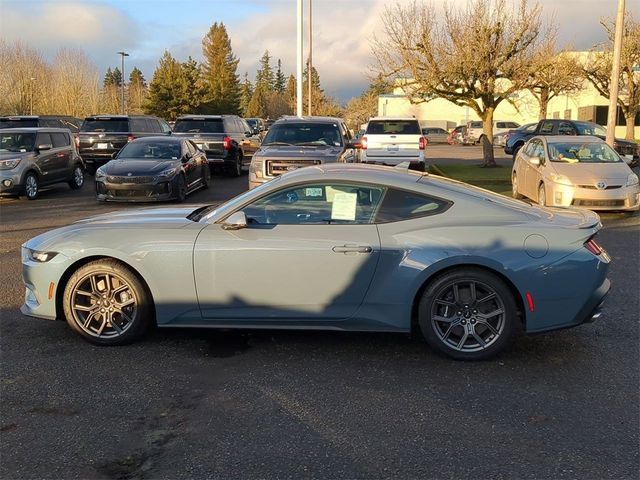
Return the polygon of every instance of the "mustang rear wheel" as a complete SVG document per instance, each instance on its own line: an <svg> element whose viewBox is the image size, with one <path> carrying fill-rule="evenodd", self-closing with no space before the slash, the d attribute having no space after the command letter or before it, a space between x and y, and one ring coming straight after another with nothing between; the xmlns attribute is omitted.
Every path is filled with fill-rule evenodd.
<svg viewBox="0 0 640 480"><path fill-rule="evenodd" d="M419 324L426 341L431 347L455 359L464 360L479 360L489 358L497 354L510 344L516 331L517 319L517 308L513 297L509 289L500 278L486 271L475 268L463 268L448 272L434 280L425 291L419 305Z"/></svg>
<svg viewBox="0 0 640 480"><path fill-rule="evenodd" d="M151 301L143 284L132 271L117 261L106 259L92 262L79 268L68 281L63 294L63 306L66 319L71 328L89 342L99 345L118 345L128 343L135 340L147 332L151 324Z"/></svg>

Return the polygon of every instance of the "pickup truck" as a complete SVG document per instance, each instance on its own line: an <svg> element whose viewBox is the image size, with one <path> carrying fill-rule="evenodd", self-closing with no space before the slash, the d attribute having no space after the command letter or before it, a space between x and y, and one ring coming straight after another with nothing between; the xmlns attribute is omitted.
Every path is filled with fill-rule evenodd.
<svg viewBox="0 0 640 480"><path fill-rule="evenodd" d="M244 167L249 165L254 154L261 144L260 136L252 130L246 121L235 115L185 115L177 118L173 128L173 135L188 138L194 142L206 154L209 165L212 170L224 170L235 176L241 176Z"/></svg>
<svg viewBox="0 0 640 480"><path fill-rule="evenodd" d="M606 132L605 128L598 124L592 122L557 119L546 119L538 122L536 128L531 131L521 130L517 130L509 133L504 148L504 152L513 155L514 161L518 151L529 139L535 136L545 135L590 135L598 137L602 139L606 139ZM629 164L634 165L638 164L640 155L640 145L628 140L619 139L615 139L614 148Z"/></svg>

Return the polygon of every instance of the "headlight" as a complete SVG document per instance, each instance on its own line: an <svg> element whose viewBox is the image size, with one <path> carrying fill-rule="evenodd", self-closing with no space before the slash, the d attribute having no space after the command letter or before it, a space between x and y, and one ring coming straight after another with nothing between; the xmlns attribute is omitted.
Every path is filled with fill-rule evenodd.
<svg viewBox="0 0 640 480"><path fill-rule="evenodd" d="M165 178L170 177L174 175L178 169L176 168L171 168L163 171L158 174L158 177L162 177Z"/></svg>
<svg viewBox="0 0 640 480"><path fill-rule="evenodd" d="M552 173L550 175L551 180L556 183L570 186L573 185L569 178L564 175L559 175Z"/></svg>
<svg viewBox="0 0 640 480"><path fill-rule="evenodd" d="M95 173L95 177L96 181L97 179L106 177L106 173L102 168L98 168Z"/></svg>
<svg viewBox="0 0 640 480"><path fill-rule="evenodd" d="M251 163L250 164L249 172L259 177L262 177L262 167L263 163L262 162L258 160L258 161L252 159Z"/></svg>
<svg viewBox="0 0 640 480"><path fill-rule="evenodd" d="M49 261L55 257L59 252L42 252L25 248L27 255L29 259L37 262L44 263Z"/></svg>
<svg viewBox="0 0 640 480"><path fill-rule="evenodd" d="M20 163L21 159L19 158L15 158L13 159L9 159L0 161L0 169L12 169L14 168Z"/></svg>
<svg viewBox="0 0 640 480"><path fill-rule="evenodd" d="M630 173L628 176L626 186L630 186L637 185L639 184L639 180L638 176L634 173Z"/></svg>

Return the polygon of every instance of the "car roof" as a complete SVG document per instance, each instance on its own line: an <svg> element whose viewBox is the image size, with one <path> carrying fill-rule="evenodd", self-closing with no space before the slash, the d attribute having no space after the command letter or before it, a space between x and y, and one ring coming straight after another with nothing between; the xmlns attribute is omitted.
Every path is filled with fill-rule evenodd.
<svg viewBox="0 0 640 480"><path fill-rule="evenodd" d="M380 116L376 117L373 117L369 119L369 123L371 121L378 121L395 120L412 121L416 121L418 120L414 117L404 116Z"/></svg>
<svg viewBox="0 0 640 480"><path fill-rule="evenodd" d="M139 137L128 143L135 143L133 142L142 143L148 141L158 142L173 143L177 143L189 140L185 138L177 136L158 135L156 136L151 136Z"/></svg>
<svg viewBox="0 0 640 480"><path fill-rule="evenodd" d="M547 136L541 135L539 136L532 137L532 139L541 139L549 143L561 142L564 143L604 143L604 140L598 137L589 135L557 135Z"/></svg>
<svg viewBox="0 0 640 480"><path fill-rule="evenodd" d="M302 122L317 123L329 123L344 122L341 118L336 117L320 116L304 116L300 117L296 116L284 116L274 122L274 124L294 122L298 123Z"/></svg>
<svg viewBox="0 0 640 480"><path fill-rule="evenodd" d="M185 114L187 115L182 115L178 117L177 116L176 122L177 120L192 119L219 119L225 117L234 117L237 115L205 115L189 114Z"/></svg>
<svg viewBox="0 0 640 480"><path fill-rule="evenodd" d="M71 131L65 128L45 127L16 127L14 128L8 128L0 129L0 131L5 132L14 132L35 133L39 132L64 133L68 133Z"/></svg>
<svg viewBox="0 0 640 480"><path fill-rule="evenodd" d="M151 115L133 115L111 114L94 114L86 117L85 116L85 120L96 119L118 119L125 120L131 118L159 118Z"/></svg>

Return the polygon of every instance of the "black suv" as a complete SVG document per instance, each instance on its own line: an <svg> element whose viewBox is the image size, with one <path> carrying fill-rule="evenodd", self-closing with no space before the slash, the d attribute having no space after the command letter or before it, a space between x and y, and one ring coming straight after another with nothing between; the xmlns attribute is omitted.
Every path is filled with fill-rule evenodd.
<svg viewBox="0 0 640 480"><path fill-rule="evenodd" d="M72 116L60 115L40 115L36 116L0 116L0 129L11 128L40 127L61 128L67 128L73 133L77 133L79 130L82 123L81 119Z"/></svg>
<svg viewBox="0 0 640 480"><path fill-rule="evenodd" d="M206 153L209 164L212 169L223 169L235 176L241 176L243 167L249 165L254 154L261 144L260 136L255 133L245 120L235 115L185 115L177 118L173 128L173 134L191 139L198 147Z"/></svg>
<svg viewBox="0 0 640 480"><path fill-rule="evenodd" d="M80 189L84 183L84 164L75 147L71 134L68 129L46 128L25 128L0 129L0 194L25 195L30 201L37 197L41 186L59 183L68 183L72 189Z"/></svg>
<svg viewBox="0 0 640 480"><path fill-rule="evenodd" d="M166 121L160 118L149 116L103 115L93 115L85 119L76 138L76 144L89 172L93 174L95 170L113 158L124 145L136 138L148 136L171 135L171 129Z"/></svg>

